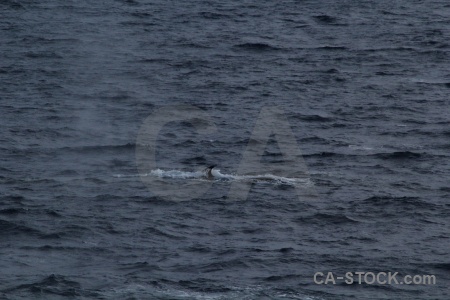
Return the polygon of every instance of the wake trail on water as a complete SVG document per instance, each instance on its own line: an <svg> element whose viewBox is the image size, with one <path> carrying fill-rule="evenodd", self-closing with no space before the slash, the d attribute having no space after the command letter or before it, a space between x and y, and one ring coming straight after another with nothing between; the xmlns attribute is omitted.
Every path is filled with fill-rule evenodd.
<svg viewBox="0 0 450 300"><path fill-rule="evenodd" d="M230 174L222 174L219 169L214 169L211 171L214 178L211 180L218 181L235 181L250 182L254 183L263 182L275 184L283 184L294 185L301 184L306 185L311 184L311 180L308 178L294 178L279 176L271 174L242 175ZM193 171L171 170L164 170L157 168L159 169L152 170L148 173L142 174L118 174L112 175L117 178L136 177L145 177L149 176L157 178L168 179L204 180L207 180L205 171Z"/></svg>

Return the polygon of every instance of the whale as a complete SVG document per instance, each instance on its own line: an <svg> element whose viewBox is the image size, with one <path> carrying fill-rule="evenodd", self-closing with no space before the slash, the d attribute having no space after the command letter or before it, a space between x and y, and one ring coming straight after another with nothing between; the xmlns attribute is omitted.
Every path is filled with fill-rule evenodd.
<svg viewBox="0 0 450 300"><path fill-rule="evenodd" d="M214 177L212 173L212 169L216 166L214 165L212 165L204 169L204 171L206 175L207 179L211 180L215 178Z"/></svg>

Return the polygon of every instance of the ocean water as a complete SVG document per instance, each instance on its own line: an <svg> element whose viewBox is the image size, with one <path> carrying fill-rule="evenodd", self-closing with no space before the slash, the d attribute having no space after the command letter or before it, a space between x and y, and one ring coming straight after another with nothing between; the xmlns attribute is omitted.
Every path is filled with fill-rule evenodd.
<svg viewBox="0 0 450 300"><path fill-rule="evenodd" d="M0 1L0 160L0 299L377 299L450 299L450 162L450 4L446 1L307 1L188 1L110 0L106 1L6 0ZM344 283L315 284L315 272L343 276L347 272L397 272L401 275L435 275L436 285ZM151 169L138 158L149 151L139 133L159 126ZM178 107L195 108L204 118L166 120L160 109L173 110ZM261 121L275 131L266 141L253 139ZM261 144L265 152L252 161L245 160L245 152ZM213 181L204 179L202 169L215 164ZM299 153L286 160L285 143L295 146ZM275 107L279 114L263 115L265 109ZM291 173L276 172L280 166L291 166ZM257 173L243 174L248 168L261 167Z"/></svg>

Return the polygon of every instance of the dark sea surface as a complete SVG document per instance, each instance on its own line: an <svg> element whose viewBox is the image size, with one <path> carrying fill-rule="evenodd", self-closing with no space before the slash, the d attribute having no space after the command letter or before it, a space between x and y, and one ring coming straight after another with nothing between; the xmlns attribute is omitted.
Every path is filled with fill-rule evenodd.
<svg viewBox="0 0 450 300"><path fill-rule="evenodd" d="M307 299L450 299L450 3L446 1L253 1L148 1L144 0L112 1L1 0L0 9L0 299ZM277 106L283 121L289 123L302 155L295 156L307 167L306 176L294 184L280 180L258 180L283 162L283 152L273 134L260 161L269 171L257 173L250 180L239 172L246 149L259 142L251 139L264 108ZM190 104L210 118L210 122L198 118L162 123L157 146L155 167L143 175L135 155L145 147L137 138L147 117L158 119L161 108ZM399 272L399 280L405 275L436 275L436 285L376 284L314 283L315 272L332 272L337 276L357 272ZM206 166L215 164L219 177L210 182L197 176ZM252 187L245 199L232 199L235 183ZM193 195L189 184L212 185L203 195ZM216 131L205 134L197 132L213 122ZM161 192L173 193L173 198L161 196ZM153 184L145 183L145 177L153 178ZM187 196L182 202L174 196Z"/></svg>

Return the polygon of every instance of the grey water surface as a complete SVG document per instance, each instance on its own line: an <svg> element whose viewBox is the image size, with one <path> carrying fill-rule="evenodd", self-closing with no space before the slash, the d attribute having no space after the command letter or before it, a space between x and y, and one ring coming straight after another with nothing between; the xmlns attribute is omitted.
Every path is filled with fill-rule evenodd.
<svg viewBox="0 0 450 300"><path fill-rule="evenodd" d="M450 299L450 163L450 4L446 1L324 1L215 1L109 0L104 1L4 0L0 1L0 299ZM202 180L190 175L214 163L225 176L236 177L259 115L263 108L276 106L284 112L282 119L290 124L315 193L314 197L299 196L295 186L281 182L250 181L251 189L245 200L235 201L228 196L234 180L214 180L206 193L181 202L164 198L140 179L136 158L138 133L145 119L167 105L189 105L198 108L211 118L216 130L208 135L199 134L195 125L188 121L170 122L161 128L155 162L159 188L183 194L182 184ZM314 283L315 272L344 276L346 272L398 272L399 281L406 275L435 275L435 285L378 284ZM275 137L271 138L261 162L270 168L278 166L283 159Z"/></svg>

